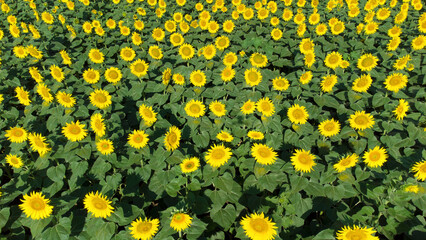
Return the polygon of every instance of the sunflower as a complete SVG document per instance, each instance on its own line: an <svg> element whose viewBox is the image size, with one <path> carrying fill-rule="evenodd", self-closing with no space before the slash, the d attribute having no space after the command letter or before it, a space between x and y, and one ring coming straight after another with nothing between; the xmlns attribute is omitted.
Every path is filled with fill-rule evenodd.
<svg viewBox="0 0 426 240"><path fill-rule="evenodd" d="M59 91L58 93L57 91L56 98L57 100L63 107L70 108L74 106L76 101L74 97L71 96L73 95L63 92Z"/></svg>
<svg viewBox="0 0 426 240"><path fill-rule="evenodd" d="M37 67L30 67L29 70L29 72L32 78L38 83L42 82L43 81L43 77L39 72Z"/></svg>
<svg viewBox="0 0 426 240"><path fill-rule="evenodd" d="M258 163L265 165L269 165L275 163L277 157L277 153L270 147L264 144L260 144L254 143L254 144L251 148L251 154L255 159Z"/></svg>
<svg viewBox="0 0 426 240"><path fill-rule="evenodd" d="M326 120L321 122L318 127L320 134L326 137L330 137L336 135L340 132L340 124L339 122L332 119L330 120Z"/></svg>
<svg viewBox="0 0 426 240"><path fill-rule="evenodd" d="M327 92L331 92L333 87L334 87L338 80L337 81L337 76L333 74L334 75L329 75L322 77L323 79L320 84L322 89L322 91Z"/></svg>
<svg viewBox="0 0 426 240"><path fill-rule="evenodd" d="M10 127L10 129L6 131L5 138L6 136L8 140L13 143L21 143L27 140L28 135L26 130L24 128L18 127Z"/></svg>
<svg viewBox="0 0 426 240"><path fill-rule="evenodd" d="M22 59L23 58L25 58L28 54L28 53L25 47L21 46L18 46L18 45L14 47L13 50L15 56Z"/></svg>
<svg viewBox="0 0 426 240"><path fill-rule="evenodd" d="M106 126L105 128L104 119L103 120L102 116L100 113L96 113L91 116L91 118L90 125L92 129L95 133L97 137L103 137L105 134Z"/></svg>
<svg viewBox="0 0 426 240"><path fill-rule="evenodd" d="M135 51L131 48L129 47L125 47L120 50L120 58L124 60L125 61L129 62L133 60L136 55Z"/></svg>
<svg viewBox="0 0 426 240"><path fill-rule="evenodd" d="M315 29L316 34L319 36L325 35L327 32L328 28L326 24L322 23L318 25L317 25Z"/></svg>
<svg viewBox="0 0 426 240"><path fill-rule="evenodd" d="M226 54L223 59L223 64L226 66L230 66L234 65L237 61L238 59L237 55L233 52L230 52Z"/></svg>
<svg viewBox="0 0 426 240"><path fill-rule="evenodd" d="M48 146L48 145L46 142L45 144L46 138L41 135L42 134L31 133L28 135L28 139L30 142L31 147L33 151L37 151L41 157L42 156L45 155L47 152L51 150Z"/></svg>
<svg viewBox="0 0 426 240"><path fill-rule="evenodd" d="M50 73L53 79L58 80L56 81L61 82L65 79L64 74L61 68L55 65L51 65L53 66L50 66Z"/></svg>
<svg viewBox="0 0 426 240"><path fill-rule="evenodd" d="M243 114L246 115L251 114L255 111L256 107L256 102L250 101L252 100L247 100L240 109Z"/></svg>
<svg viewBox="0 0 426 240"><path fill-rule="evenodd" d="M262 76L260 72L256 68L252 68L250 69L246 69L244 73L245 77L245 80L248 85L252 87L257 86L262 80Z"/></svg>
<svg viewBox="0 0 426 240"><path fill-rule="evenodd" d="M229 46L230 42L229 38L226 36L221 36L217 38L216 37L215 44L216 48L220 50L224 50L225 49Z"/></svg>
<svg viewBox="0 0 426 240"><path fill-rule="evenodd" d="M146 75L148 71L149 66L150 65L143 60L139 59L138 59L134 61L130 66L131 73L140 78Z"/></svg>
<svg viewBox="0 0 426 240"><path fill-rule="evenodd" d="M156 117L157 113L155 112L151 106L146 106L145 104L141 104L139 108L139 114L145 122L148 125L152 125L155 121L156 123L157 118Z"/></svg>
<svg viewBox="0 0 426 240"><path fill-rule="evenodd" d="M29 195L25 194L21 200L22 204L19 205L19 208L24 212L27 217L35 220L48 218L52 213L53 209L53 206L49 205L50 200L44 197L44 196L41 192L37 192L33 191Z"/></svg>
<svg viewBox="0 0 426 240"><path fill-rule="evenodd" d="M140 149L146 146L149 140L148 135L142 130L134 130L133 132L129 134L128 139L128 144L132 147L138 149Z"/></svg>
<svg viewBox="0 0 426 240"><path fill-rule="evenodd" d="M190 75L190 81L194 86L201 87L205 85L206 83L206 77L205 73L200 70L195 70L197 71L192 71Z"/></svg>
<svg viewBox="0 0 426 240"><path fill-rule="evenodd" d="M350 125L353 129L360 130L364 130L373 126L375 122L373 116L370 114L364 112L366 111L356 111L354 115L353 113L350 117L349 121Z"/></svg>
<svg viewBox="0 0 426 240"><path fill-rule="evenodd" d="M42 20L46 23L48 24L52 24L54 22L54 18L53 17L50 13L46 12L44 12L40 15L42 16Z"/></svg>
<svg viewBox="0 0 426 240"><path fill-rule="evenodd" d="M311 154L310 155L310 150L306 151L302 149L296 149L295 152L291 158L292 164L294 167L296 171L309 172L311 172L316 164L314 160L315 156Z"/></svg>
<svg viewBox="0 0 426 240"><path fill-rule="evenodd" d="M155 45L152 45L150 46L148 51L150 56L154 59L159 60L163 58L163 54L161 48Z"/></svg>
<svg viewBox="0 0 426 240"><path fill-rule="evenodd" d="M253 66L258 68L262 68L266 66L268 62L267 56L262 54L255 52L257 53L253 53L250 57L250 62L252 65Z"/></svg>
<svg viewBox="0 0 426 240"><path fill-rule="evenodd" d="M404 190L406 192L418 193L418 192L422 190L424 191L424 189L423 188L418 186L419 185L409 185L405 187Z"/></svg>
<svg viewBox="0 0 426 240"><path fill-rule="evenodd" d="M288 80L285 78L278 76L280 77L277 77L272 80L273 86L274 89L280 91L284 91L288 89L290 85Z"/></svg>
<svg viewBox="0 0 426 240"><path fill-rule="evenodd" d="M390 16L391 12L389 9L390 8L380 8L377 12L377 19L382 21L387 19Z"/></svg>
<svg viewBox="0 0 426 240"><path fill-rule="evenodd" d="M364 163L366 163L368 167L374 168L379 167L381 167L387 160L388 156L386 153L386 149L377 146L373 149L371 149L365 153L363 157L364 159Z"/></svg>
<svg viewBox="0 0 426 240"><path fill-rule="evenodd" d="M347 156L340 159L338 163L334 164L333 166L336 171L340 173L351 167L355 166L358 161L359 156L358 155L354 153L355 154L347 155Z"/></svg>
<svg viewBox="0 0 426 240"><path fill-rule="evenodd" d="M422 181L426 180L426 161L420 161L422 162L417 162L412 166L411 171L415 173L415 175L414 176L418 179L416 180Z"/></svg>
<svg viewBox="0 0 426 240"><path fill-rule="evenodd" d="M221 132L216 135L216 138L220 140L220 141L229 142L233 142L231 141L235 138L228 132L223 130Z"/></svg>
<svg viewBox="0 0 426 240"><path fill-rule="evenodd" d="M167 85L169 84L172 74L170 73L172 72L170 68L165 69L162 73L162 84Z"/></svg>
<svg viewBox="0 0 426 240"><path fill-rule="evenodd" d="M102 139L98 141L97 140L96 145L97 149L100 153L104 155L108 155L114 152L113 142L110 140L106 139Z"/></svg>
<svg viewBox="0 0 426 240"><path fill-rule="evenodd" d="M114 84L120 81L122 77L122 73L121 72L118 68L114 67L111 67L107 69L104 74L107 81Z"/></svg>
<svg viewBox="0 0 426 240"><path fill-rule="evenodd" d="M283 11L282 17L284 21L290 21L293 16L293 14L292 10L288 9L289 8L285 8Z"/></svg>
<svg viewBox="0 0 426 240"><path fill-rule="evenodd" d="M211 147L208 151L207 155L205 157L207 163L211 166L215 168L217 168L223 165L231 158L232 154L231 149L226 147L222 144L220 145L215 145Z"/></svg>
<svg viewBox="0 0 426 240"><path fill-rule="evenodd" d="M158 232L159 224L159 219L152 219L152 220L145 218L145 221L140 218L132 222L130 227L129 228L133 237L134 238L140 240L150 240Z"/></svg>
<svg viewBox="0 0 426 240"><path fill-rule="evenodd" d="M316 60L315 59L315 54L312 52L305 54L304 57L304 62L305 66L307 66L309 68L314 64Z"/></svg>
<svg viewBox="0 0 426 240"><path fill-rule="evenodd" d="M87 130L83 128L85 126L78 121L75 122L67 123L65 124L67 125L62 128L62 132L67 139L73 142L80 141L85 138L87 134Z"/></svg>
<svg viewBox="0 0 426 240"><path fill-rule="evenodd" d="M191 59L194 55L194 48L189 44L182 44L179 49L179 55L183 58L181 59L187 60Z"/></svg>
<svg viewBox="0 0 426 240"><path fill-rule="evenodd" d="M181 135L181 131L175 126L171 126L165 136L164 142L165 148L166 146L167 151L172 151L178 148L180 144Z"/></svg>
<svg viewBox="0 0 426 240"><path fill-rule="evenodd" d="M308 72L303 73L300 77L299 79L300 83L305 84L309 83L312 79L313 76L311 71L306 71Z"/></svg>
<svg viewBox="0 0 426 240"><path fill-rule="evenodd" d="M209 44L211 45L208 45L202 48L202 53L204 57L208 60L211 60L216 54L216 49L214 45L213 44Z"/></svg>
<svg viewBox="0 0 426 240"><path fill-rule="evenodd" d="M312 52L314 52L314 48L315 44L313 42L310 38L306 38L302 40L299 45L299 49L302 54L306 54Z"/></svg>
<svg viewBox="0 0 426 240"><path fill-rule="evenodd" d="M50 89L43 83L39 83L37 86L37 92L42 98L46 103L48 103L52 102L54 98L50 92Z"/></svg>
<svg viewBox="0 0 426 240"><path fill-rule="evenodd" d="M256 107L259 112L266 117L268 117L272 116L275 111L275 108L273 102L267 97L259 100L258 101L256 104Z"/></svg>
<svg viewBox="0 0 426 240"><path fill-rule="evenodd" d="M419 35L419 36L413 39L411 43L412 49L415 50L420 50L424 48L425 48L426 44L426 36L422 35Z"/></svg>
<svg viewBox="0 0 426 240"><path fill-rule="evenodd" d="M365 54L360 57L357 62L357 67L362 71L370 71L375 67L377 66L378 58L369 53L367 54Z"/></svg>
<svg viewBox="0 0 426 240"><path fill-rule="evenodd" d="M373 230L373 228L362 227L362 228L356 225L354 225L352 229L350 226L345 226L340 230L337 233L337 240L348 240L355 239L370 240L377 239L377 238L371 235L377 232Z"/></svg>
<svg viewBox="0 0 426 240"><path fill-rule="evenodd" d="M209 33L213 34L217 32L219 30L220 26L216 21L209 21L208 25L208 29Z"/></svg>
<svg viewBox="0 0 426 240"><path fill-rule="evenodd" d="M233 67L227 66L229 67L225 67L222 71L221 74L221 78L224 82L228 82L232 80L235 76L235 70L231 68Z"/></svg>
<svg viewBox="0 0 426 240"><path fill-rule="evenodd" d="M200 165L200 160L196 157L190 157L192 158L188 158L184 159L180 165L181 171L184 173L189 173L193 172L198 169L198 168Z"/></svg>
<svg viewBox="0 0 426 240"><path fill-rule="evenodd" d="M410 54L406 55L404 57L398 58L395 62L393 66L396 70L402 70L407 67L408 62L412 60Z"/></svg>
<svg viewBox="0 0 426 240"><path fill-rule="evenodd" d="M29 98L29 92L23 89L25 88L21 87L17 87L15 88L16 96L20 103L26 106L30 105L31 101Z"/></svg>
<svg viewBox="0 0 426 240"><path fill-rule="evenodd" d="M408 102L403 99L400 99L399 102L398 106L396 108L393 112L398 120L403 120L403 119L407 114L405 113L409 110L409 106Z"/></svg>
<svg viewBox="0 0 426 240"><path fill-rule="evenodd" d="M304 124L306 123L309 116L309 115L305 107L304 106L300 106L297 104L295 104L289 108L287 114L288 117L291 122L297 124Z"/></svg>
<svg viewBox="0 0 426 240"><path fill-rule="evenodd" d="M387 90L392 91L396 93L407 85L408 80L408 76L401 73L393 73L387 77L384 83Z"/></svg>
<svg viewBox="0 0 426 240"><path fill-rule="evenodd" d="M23 165L22 159L18 156L16 155L8 154L5 159L6 159L6 162L11 166L15 168L21 168Z"/></svg>
<svg viewBox="0 0 426 240"><path fill-rule="evenodd" d="M343 22L339 20L340 21L336 21L338 22L332 26L330 26L332 34L334 35L338 35L344 31L345 30L345 26L344 22Z"/></svg>
<svg viewBox="0 0 426 240"><path fill-rule="evenodd" d="M92 214L93 217L99 217L104 218L109 217L112 213L114 208L111 205L111 201L107 200L106 196L104 196L97 191L96 193L92 192L89 193L85 195L84 202L84 208L88 210L88 212Z"/></svg>
<svg viewBox="0 0 426 240"><path fill-rule="evenodd" d="M205 105L200 101L192 99L185 105L185 111L188 116L196 118L204 116L205 112Z"/></svg>
<svg viewBox="0 0 426 240"><path fill-rule="evenodd" d="M186 229L191 225L192 221L192 216L191 218L188 214L180 212L178 212L173 215L170 223L170 227L172 228L176 231L182 231Z"/></svg>
<svg viewBox="0 0 426 240"><path fill-rule="evenodd" d="M183 75L178 73L174 74L173 74L172 78L174 83L180 85L184 85L185 81L185 79Z"/></svg>
<svg viewBox="0 0 426 240"><path fill-rule="evenodd" d="M183 44L184 42L184 37L179 33L174 33L170 35L170 41L174 47L179 46Z"/></svg>
<svg viewBox="0 0 426 240"><path fill-rule="evenodd" d="M71 66L70 65L72 64L71 59L68 54L65 50L61 50L60 53L61 56L63 60L63 64Z"/></svg>
<svg viewBox="0 0 426 240"><path fill-rule="evenodd" d="M276 28L274 28L273 30L272 28L271 34L271 38L276 41L277 41L282 38L283 33L280 29Z"/></svg>
<svg viewBox="0 0 426 240"><path fill-rule="evenodd" d="M92 49L90 50L88 55L90 60L94 63L103 63L104 61L104 54L98 49Z"/></svg>
<svg viewBox="0 0 426 240"><path fill-rule="evenodd" d="M270 240L274 239L277 234L277 230L276 232L277 227L275 223L271 221L268 217L265 217L263 213L257 214L258 213L254 213L242 218L240 222L245 233L247 237L251 239L252 240Z"/></svg>
<svg viewBox="0 0 426 240"><path fill-rule="evenodd" d="M89 97L90 101L94 106L99 108L100 109L104 109L110 106L112 102L111 100L111 96L107 91L100 89L96 89L91 93Z"/></svg>
<svg viewBox="0 0 426 240"><path fill-rule="evenodd" d="M326 66L334 70L335 69L340 66L340 64L342 61L342 55L339 53L334 51L328 54L327 55L324 61Z"/></svg>
<svg viewBox="0 0 426 240"><path fill-rule="evenodd" d="M357 92L367 92L367 91L371 85L373 80L372 79L370 75L368 74L366 75L364 74L362 75L356 79L355 80L353 83L352 89Z"/></svg>
<svg viewBox="0 0 426 240"><path fill-rule="evenodd" d="M248 132L247 136L251 139L256 140L260 140L264 139L264 134L258 131L254 131L252 130Z"/></svg>
<svg viewBox="0 0 426 240"><path fill-rule="evenodd" d="M83 78L86 82L90 84L94 84L98 82L100 78L100 74L98 70L95 70L91 68L89 68L83 72Z"/></svg>
<svg viewBox="0 0 426 240"><path fill-rule="evenodd" d="M225 22L224 20L223 26L223 30L228 33L230 33L234 30L235 26L235 25L232 20L226 20Z"/></svg>
<svg viewBox="0 0 426 240"><path fill-rule="evenodd" d="M214 101L209 104L209 108L213 113L215 115L218 117L221 117L225 115L226 113L225 103L224 105L223 103L216 101Z"/></svg>

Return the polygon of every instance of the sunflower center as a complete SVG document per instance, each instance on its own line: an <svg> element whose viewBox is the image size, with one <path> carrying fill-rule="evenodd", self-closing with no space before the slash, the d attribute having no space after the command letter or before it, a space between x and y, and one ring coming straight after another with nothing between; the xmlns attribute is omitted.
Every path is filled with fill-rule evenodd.
<svg viewBox="0 0 426 240"><path fill-rule="evenodd" d="M334 30L337 32L341 31L343 27L341 23L336 23L338 24L334 25Z"/></svg>
<svg viewBox="0 0 426 240"><path fill-rule="evenodd" d="M37 137L32 141L34 141L34 145L35 145L40 148L44 148L45 146L43 141L38 137Z"/></svg>
<svg viewBox="0 0 426 240"><path fill-rule="evenodd" d="M118 77L118 73L114 70L113 70L109 72L109 77L112 79L117 79Z"/></svg>
<svg viewBox="0 0 426 240"><path fill-rule="evenodd" d="M59 78L61 74L60 70L55 68L52 73L54 76L58 78L58 76Z"/></svg>
<svg viewBox="0 0 426 240"><path fill-rule="evenodd" d="M357 87L363 87L367 85L367 79L365 78L360 78L358 82L357 83Z"/></svg>
<svg viewBox="0 0 426 240"><path fill-rule="evenodd" d="M144 137L140 135L135 135L133 139L133 141L137 143L141 143L143 141Z"/></svg>
<svg viewBox="0 0 426 240"><path fill-rule="evenodd" d="M359 125L364 125L368 123L368 119L367 117L362 115L363 116L357 116L354 120L355 123Z"/></svg>
<svg viewBox="0 0 426 240"><path fill-rule="evenodd" d="M153 50L152 48L152 52L153 56L158 57L156 56L160 56L160 53L158 49L154 48Z"/></svg>
<svg viewBox="0 0 426 240"><path fill-rule="evenodd" d="M196 83L200 83L203 82L203 76L202 75L197 73L197 74L194 75L194 78L193 78Z"/></svg>
<svg viewBox="0 0 426 240"><path fill-rule="evenodd" d="M139 223L137 227L137 231L140 233L146 233L150 231L152 227L152 224L149 222L141 222L143 223Z"/></svg>
<svg viewBox="0 0 426 240"><path fill-rule="evenodd" d="M71 98L68 96L64 95L63 97L62 95L62 101L66 103L70 103L71 102Z"/></svg>
<svg viewBox="0 0 426 240"><path fill-rule="evenodd" d="M201 110L200 106L196 104L192 104L189 109L190 109L191 112L195 114L199 113Z"/></svg>
<svg viewBox="0 0 426 240"><path fill-rule="evenodd" d="M105 143L102 144L102 148L105 149L109 149L109 144L105 142Z"/></svg>
<svg viewBox="0 0 426 240"><path fill-rule="evenodd" d="M101 58L101 56L99 52L96 51L92 53L92 57L96 60L100 60Z"/></svg>
<svg viewBox="0 0 426 240"><path fill-rule="evenodd" d="M217 103L214 107L214 109L218 112L222 112L223 110L222 106L218 104Z"/></svg>
<svg viewBox="0 0 426 240"><path fill-rule="evenodd" d="M189 56L191 53L191 51L189 47L184 47L183 49L182 47L182 52L184 56Z"/></svg>
<svg viewBox="0 0 426 240"><path fill-rule="evenodd" d="M210 47L204 49L204 53L207 55L212 55L213 51L214 50Z"/></svg>
<svg viewBox="0 0 426 240"><path fill-rule="evenodd" d="M145 71L145 65L141 63L137 63L136 65L135 63L135 68L136 72L141 72Z"/></svg>
<svg viewBox="0 0 426 240"><path fill-rule="evenodd" d="M280 87L284 87L285 85L284 81L282 80L277 80L276 83L277 86Z"/></svg>
<svg viewBox="0 0 426 240"><path fill-rule="evenodd" d="M179 35L177 35L173 37L173 41L176 43L179 43L181 39Z"/></svg>
<svg viewBox="0 0 426 240"><path fill-rule="evenodd" d="M330 122L330 123L325 124L324 129L327 131L333 131L335 127L334 123Z"/></svg>
<svg viewBox="0 0 426 240"><path fill-rule="evenodd" d="M303 119L304 117L304 112L300 109L296 109L292 112L294 113L292 114L295 119Z"/></svg>
<svg viewBox="0 0 426 240"><path fill-rule="evenodd" d="M129 50L125 50L124 52L123 50L123 54L126 58L130 58L132 56L132 52Z"/></svg>
<svg viewBox="0 0 426 240"><path fill-rule="evenodd" d="M184 216L181 215L183 214L175 214L173 217L173 221L178 222L179 222L179 223L184 221Z"/></svg>
<svg viewBox="0 0 426 240"><path fill-rule="evenodd" d="M107 208L107 204L103 201L100 199L94 198L92 201L93 205L96 209L103 210Z"/></svg>
<svg viewBox="0 0 426 240"><path fill-rule="evenodd" d="M333 55L329 58L329 62L332 64L336 64L339 60L339 57L337 55Z"/></svg>
<svg viewBox="0 0 426 240"><path fill-rule="evenodd" d="M226 69L226 71L225 69L223 73L224 77L229 77L231 75L231 71L228 69Z"/></svg>
<svg viewBox="0 0 426 240"><path fill-rule="evenodd" d="M424 164L419 168L419 172L426 173L426 164Z"/></svg>
<svg viewBox="0 0 426 240"><path fill-rule="evenodd" d="M14 164L18 164L19 162L17 158L14 157L9 160Z"/></svg>
<svg viewBox="0 0 426 240"><path fill-rule="evenodd" d="M186 163L185 167L186 169L190 169L195 165L191 162L188 162L189 163Z"/></svg>
<svg viewBox="0 0 426 240"><path fill-rule="evenodd" d="M303 164L307 164L310 163L311 159L309 155L304 153L301 153L298 158L299 162Z"/></svg>
<svg viewBox="0 0 426 240"><path fill-rule="evenodd" d="M401 83L401 79L397 76L396 77L392 77L389 82L389 84L395 86L400 84Z"/></svg>
<svg viewBox="0 0 426 240"><path fill-rule="evenodd" d="M368 57L364 59L363 58L362 65L362 66L367 68L368 67L372 66L373 64L373 59L369 57Z"/></svg>
<svg viewBox="0 0 426 240"><path fill-rule="evenodd" d="M262 64L264 61L264 59L262 55L255 55L253 59L254 62L258 64Z"/></svg>
<svg viewBox="0 0 426 240"><path fill-rule="evenodd" d="M271 153L269 149L265 147L260 148L258 149L258 153L262 158L266 158L270 157Z"/></svg>
<svg viewBox="0 0 426 240"><path fill-rule="evenodd" d="M34 210L38 211L44 209L45 207L45 206L44 202L40 199L33 199L31 202L31 206Z"/></svg>
<svg viewBox="0 0 426 240"><path fill-rule="evenodd" d="M95 100L100 103L103 103L107 101L107 99L105 95L106 94L101 93L97 93L95 96Z"/></svg>
<svg viewBox="0 0 426 240"><path fill-rule="evenodd" d="M375 151L373 153L372 151L369 155L369 159L372 161L378 161L380 159L381 155L379 152Z"/></svg>
<svg viewBox="0 0 426 240"><path fill-rule="evenodd" d="M218 42L218 45L222 47L226 46L227 41L225 40L227 39L222 39L224 38L220 39Z"/></svg>
<svg viewBox="0 0 426 240"><path fill-rule="evenodd" d="M96 77L96 73L93 71L89 71L87 75L89 79L95 79Z"/></svg>
<svg viewBox="0 0 426 240"><path fill-rule="evenodd" d="M78 135L81 131L80 127L75 125L71 125L70 127L69 125L69 132L74 135Z"/></svg>
<svg viewBox="0 0 426 240"><path fill-rule="evenodd" d="M349 165L351 161L350 158L346 158L342 160L340 164L340 165L345 166Z"/></svg>
<svg viewBox="0 0 426 240"><path fill-rule="evenodd" d="M252 82L256 82L258 80L258 76L257 73L253 72L249 72L248 75L248 80Z"/></svg>
<svg viewBox="0 0 426 240"><path fill-rule="evenodd" d="M358 232L350 232L346 235L347 239L354 240L359 240L366 239L367 237L364 233Z"/></svg>
<svg viewBox="0 0 426 240"><path fill-rule="evenodd" d="M250 221L250 224L253 230L257 232L262 233L267 231L268 227L267 223L262 219L255 219Z"/></svg>
<svg viewBox="0 0 426 240"><path fill-rule="evenodd" d="M263 111L270 111L271 109L271 107L269 103L267 102L262 102L261 107Z"/></svg>
<svg viewBox="0 0 426 240"><path fill-rule="evenodd" d="M103 125L102 127L102 122L98 120L95 122L95 127L98 129L102 129Z"/></svg>
<svg viewBox="0 0 426 240"><path fill-rule="evenodd" d="M177 138L176 133L172 132L170 132L168 136L168 141L169 143L173 143L177 141Z"/></svg>
<svg viewBox="0 0 426 240"><path fill-rule="evenodd" d="M216 150L212 151L212 155L211 153L213 159L217 159L215 160L222 159L225 155L225 151L222 149L214 149Z"/></svg>
<svg viewBox="0 0 426 240"><path fill-rule="evenodd" d="M20 129L15 129L11 131L11 135L13 135L15 137L20 137L24 134L22 130Z"/></svg>
<svg viewBox="0 0 426 240"><path fill-rule="evenodd" d="M152 118L153 116L152 112L148 109L144 109L143 112L144 116L148 118Z"/></svg>

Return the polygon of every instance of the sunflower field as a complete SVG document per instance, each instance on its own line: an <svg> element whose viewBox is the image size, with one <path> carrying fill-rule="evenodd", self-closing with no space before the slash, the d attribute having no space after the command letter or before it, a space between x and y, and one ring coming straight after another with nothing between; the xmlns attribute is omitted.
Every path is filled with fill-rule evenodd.
<svg viewBox="0 0 426 240"><path fill-rule="evenodd" d="M0 239L116 239L217 239L241 239L264 240L280 239L341 240L424 239L426 232L426 38L426 10L422 0L142 0L0 0Z"/></svg>

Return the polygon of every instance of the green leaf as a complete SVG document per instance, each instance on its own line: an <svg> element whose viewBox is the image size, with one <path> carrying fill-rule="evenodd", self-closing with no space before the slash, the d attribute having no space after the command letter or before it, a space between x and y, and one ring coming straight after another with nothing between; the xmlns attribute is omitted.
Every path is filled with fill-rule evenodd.
<svg viewBox="0 0 426 240"><path fill-rule="evenodd" d="M61 218L58 224L53 227L46 229L47 230L42 233L42 238L48 240L59 240L57 239L64 240L69 239L69 236L71 232L71 220L67 218Z"/></svg>
<svg viewBox="0 0 426 240"><path fill-rule="evenodd" d="M333 240L335 239L334 234L335 234L333 229L326 229L324 230L323 230L316 235L312 240Z"/></svg>
<svg viewBox="0 0 426 240"><path fill-rule="evenodd" d="M65 175L66 168L65 167L63 164L61 164L55 167L50 167L47 171L47 175L52 181L57 182L62 182Z"/></svg>
<svg viewBox="0 0 426 240"><path fill-rule="evenodd" d="M213 221L215 222L226 230L228 230L235 221L235 218L236 220L238 214L235 208L232 204L228 204L225 208L218 207L214 207L210 212L210 215Z"/></svg>
<svg viewBox="0 0 426 240"><path fill-rule="evenodd" d="M0 230L5 226L8 221L10 214L10 209L9 207L5 207L0 210Z"/></svg>

